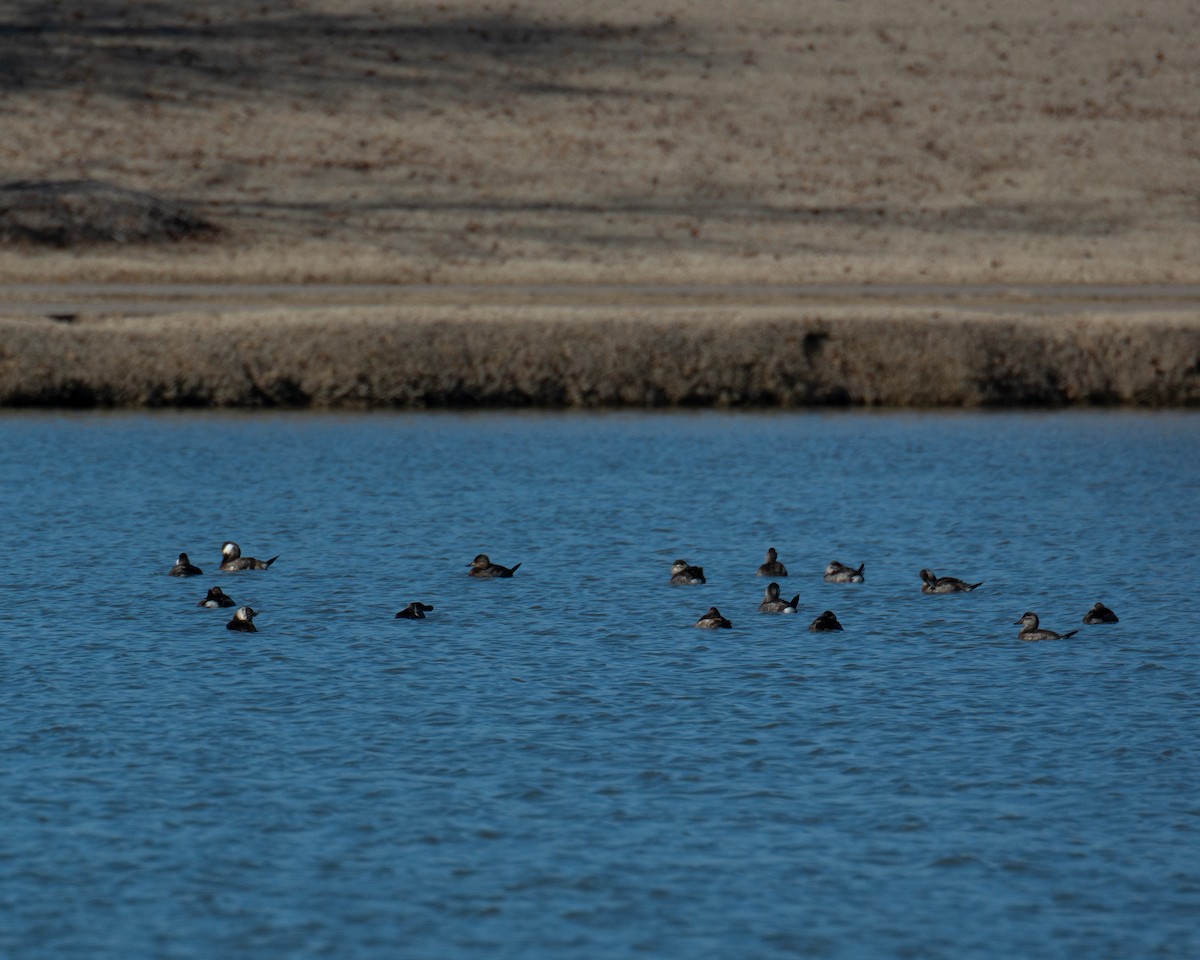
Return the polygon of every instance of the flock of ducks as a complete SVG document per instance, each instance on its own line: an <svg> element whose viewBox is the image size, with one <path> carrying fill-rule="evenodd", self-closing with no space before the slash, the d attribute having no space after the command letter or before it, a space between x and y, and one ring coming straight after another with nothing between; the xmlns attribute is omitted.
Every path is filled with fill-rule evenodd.
<svg viewBox="0 0 1200 960"><path fill-rule="evenodd" d="M226 625L227 630L242 632L259 632L253 621L258 612L248 605L240 606L218 586L212 586L196 606L211 608L238 607ZM221 549L222 558L219 569L226 572L235 572L249 570L266 570L277 560L278 555L265 560L242 556L241 547L235 542L226 540ZM469 565L468 576L480 578L511 578L522 564L518 563L511 568L492 563L487 555L479 554ZM168 575L178 577L203 576L203 570L191 563L187 553L181 553ZM432 605L414 600L394 616L398 619L425 619L425 613L435 610Z"/></svg>
<svg viewBox="0 0 1200 960"><path fill-rule="evenodd" d="M222 545L222 559L219 567L220 571L233 572L248 570L266 570L277 560L276 556L264 561L251 557L243 557L239 545L231 540ZM228 630L243 632L258 632L252 620L258 613L250 606L240 606L235 611L232 618L226 625ZM236 602L218 586L213 586L197 606L211 608L227 608L236 606ZM169 572L169 576L186 577L203 575L203 570L191 563L187 553L181 553L176 563Z"/></svg>
<svg viewBox="0 0 1200 960"><path fill-rule="evenodd" d="M931 569L920 569L921 592L927 594L968 593L980 587L983 582L971 583L956 577L938 577ZM1014 625L1022 626L1017 638L1026 641L1064 639L1074 636L1079 630L1072 630L1063 634L1040 628L1039 615L1027 611ZM787 601L781 598L781 588L777 582L770 582L767 587L762 601L757 608L760 613L785 614L798 612L799 594ZM834 560L826 567L823 580L830 583L864 583L864 563L855 568ZM671 585L706 583L703 568L679 559L672 566ZM776 548L770 547L765 562L758 568L757 575L763 577L788 577L786 567L779 560ZM694 624L698 629L728 629L733 625L714 605ZM1098 601L1083 617L1084 624L1107 624L1119 622L1116 613ZM815 632L842 631L843 627L833 611L826 610L812 621L808 629Z"/></svg>
<svg viewBox="0 0 1200 960"><path fill-rule="evenodd" d="M253 621L258 612L248 606L239 606L217 586L213 586L197 606L212 608L238 607L225 627L231 631L258 632ZM921 592L927 594L968 593L981 586L982 582L971 583L955 577L938 577L928 568L920 570ZM220 571L267 570L278 556L265 560L242 556L239 544L228 540L222 545ZM799 595L784 600L779 582L769 582L757 612L769 614L793 614L799 610ZM1037 613L1027 612L1013 625L1021 625L1017 639L1028 641L1066 639L1078 633L1077 629L1061 634L1041 627ZM511 578L522 563L509 567L493 563L486 554L479 554L468 565L468 576L485 579ZM707 583L703 568L680 558L672 564L669 584L681 586ZM855 568L834 560L825 569L823 580L830 583L864 583L864 563ZM772 546L756 573L759 577L786 578L789 574ZM1098 601L1083 617L1084 625L1119 623L1116 613ZM713 605L693 626L704 629L729 629L734 625ZM825 610L811 622L808 629L814 632L843 631L834 611ZM395 619L426 619L425 614L434 610L432 605L414 600L396 614ZM186 553L181 553L168 575L179 577L199 576L204 572L191 563Z"/></svg>

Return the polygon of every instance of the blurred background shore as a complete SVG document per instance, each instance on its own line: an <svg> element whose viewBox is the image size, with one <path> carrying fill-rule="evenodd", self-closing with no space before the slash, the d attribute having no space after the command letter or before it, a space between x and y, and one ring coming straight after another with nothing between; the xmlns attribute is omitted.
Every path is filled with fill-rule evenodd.
<svg viewBox="0 0 1200 960"><path fill-rule="evenodd" d="M29 386L5 388L31 366L20 332L39 343L48 386L85 376L72 355L91 346L55 347L63 322L38 315L17 287L71 284L313 284L496 288L497 298L466 294L435 305L447 321L506 326L515 345L531 332L511 323L554 320L554 307L521 292L566 285L612 322L715 323L722 316L762 317L761 303L720 291L830 284L1018 289L1025 285L1130 285L1172 290L1170 311L1081 307L1067 313L997 295L1009 309L974 318L972 330L1003 324L1064 340L1091 323L1113 329L1108 379L1173 380L1171 390L1114 390L1078 382L1033 400L1197 403L1200 351L1194 284L1200 284L1200 52L1191 39L1197 3L1049 5L974 2L758 3L735 13L725 3L483 4L15 2L0 4L0 311L7 346L0 353L0 402L32 402ZM923 333L936 353L938 322L965 320L955 296L926 306L779 296L771 305L771 322L795 324L799 343L816 322L836 344L851 317ZM161 322L188 314L223 322L226 342L298 335L284 292L277 313L249 312L228 294L157 313ZM328 315L330 325L420 327L430 304L367 298ZM139 315L81 302L65 308L75 339ZM678 289L684 303L631 303L613 290L632 283ZM814 402L824 393L806 389L763 393L755 402ZM846 402L895 403L848 383ZM790 376L804 377L817 360L799 351ZM91 392L121 404L139 391ZM959 388L933 402L971 402ZM373 403L410 404L384 390ZM320 336L310 312L304 336Z"/></svg>

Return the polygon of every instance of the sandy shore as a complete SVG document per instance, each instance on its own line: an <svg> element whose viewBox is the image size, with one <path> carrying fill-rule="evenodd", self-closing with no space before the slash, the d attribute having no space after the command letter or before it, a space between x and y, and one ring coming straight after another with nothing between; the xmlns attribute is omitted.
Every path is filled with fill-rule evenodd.
<svg viewBox="0 0 1200 960"><path fill-rule="evenodd" d="M1140 316L1027 302L999 304L984 323L960 303L826 304L801 296L768 303L745 289L847 284L964 285L1200 284L1200 190L1197 185L1200 53L1184 25L1197 22L1200 4L1175 0L1138 7L1100 0L1080 10L1021 4L764 0L735 17L717 0L587 6L544 0L508 7L292 0L268 5L65 1L8 5L0 32L4 179L30 184L85 180L151 196L173 219L158 242L144 242L68 197L72 232L30 232L9 191L0 200L0 284L370 284L494 290L463 306L359 299L288 312L304 294L282 296L277 314L230 300L221 314L122 315L102 293L73 326L35 319L10 297L3 321L3 402L361 403L405 406L452 402L577 403L791 403L1196 402L1194 301ZM683 307L613 301L607 309L521 298L521 290L636 284L740 291ZM173 228L191 214L212 228L193 235ZM233 362L229 343L263 360ZM803 348L821 323L822 349ZM625 354L658 359L635 370ZM510 356L470 359L485 348Z"/></svg>
<svg viewBox="0 0 1200 960"><path fill-rule="evenodd" d="M441 283L930 281L935 282L1200 282L1200 194L1197 187L1200 51L1186 26L1200 17L1197 3L1171 0L1141 6L1098 0L1082 8L1024 4L762 0L734 17L721 2L615 2L598 8L551 0L512 5L289 1L269 4L67 2L8 5L0 45L4 74L3 175L12 180L96 179L183 203L223 230L217 240L146 248L0 249L0 280L425 281Z"/></svg>

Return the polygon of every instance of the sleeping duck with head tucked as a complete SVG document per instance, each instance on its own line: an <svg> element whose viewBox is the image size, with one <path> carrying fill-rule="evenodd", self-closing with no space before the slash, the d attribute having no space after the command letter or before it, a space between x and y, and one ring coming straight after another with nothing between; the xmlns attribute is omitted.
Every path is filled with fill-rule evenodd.
<svg viewBox="0 0 1200 960"><path fill-rule="evenodd" d="M937 577L930 569L922 569L919 574L922 581L921 592L927 594L943 594L972 591L981 586L982 582L972 584L954 577Z"/></svg>
<svg viewBox="0 0 1200 960"><path fill-rule="evenodd" d="M1119 622L1117 614L1101 602L1097 602L1087 613L1084 617L1082 622L1089 625L1104 624L1111 624Z"/></svg>
<svg viewBox="0 0 1200 960"><path fill-rule="evenodd" d="M837 561L832 561L827 567L824 574L824 581L831 583L864 583L864 572L865 563L856 568L850 567Z"/></svg>
<svg viewBox="0 0 1200 960"><path fill-rule="evenodd" d="M672 564L670 585L680 585L703 584L707 581L702 567L690 565L685 559L678 559Z"/></svg>
<svg viewBox="0 0 1200 960"><path fill-rule="evenodd" d="M826 632L843 631L843 627L838 620L836 614L832 611L826 610L812 621L808 629L813 632Z"/></svg>
<svg viewBox="0 0 1200 960"><path fill-rule="evenodd" d="M724 617L716 607L710 607L707 611L694 625L696 628L709 629L728 629L732 627L731 621Z"/></svg>
<svg viewBox="0 0 1200 960"><path fill-rule="evenodd" d="M205 598L199 601L198 606L210 608L225 608L235 606L235 601L230 597L218 586L213 586L209 590Z"/></svg>

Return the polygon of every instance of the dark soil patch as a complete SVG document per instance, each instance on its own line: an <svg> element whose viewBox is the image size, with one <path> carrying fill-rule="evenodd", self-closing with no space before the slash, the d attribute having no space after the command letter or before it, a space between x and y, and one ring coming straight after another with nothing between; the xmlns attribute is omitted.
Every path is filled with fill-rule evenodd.
<svg viewBox="0 0 1200 960"><path fill-rule="evenodd" d="M153 195L94 180L69 181L19 181L0 185L0 242L59 247L145 244L209 238L218 232L216 226L178 204Z"/></svg>

